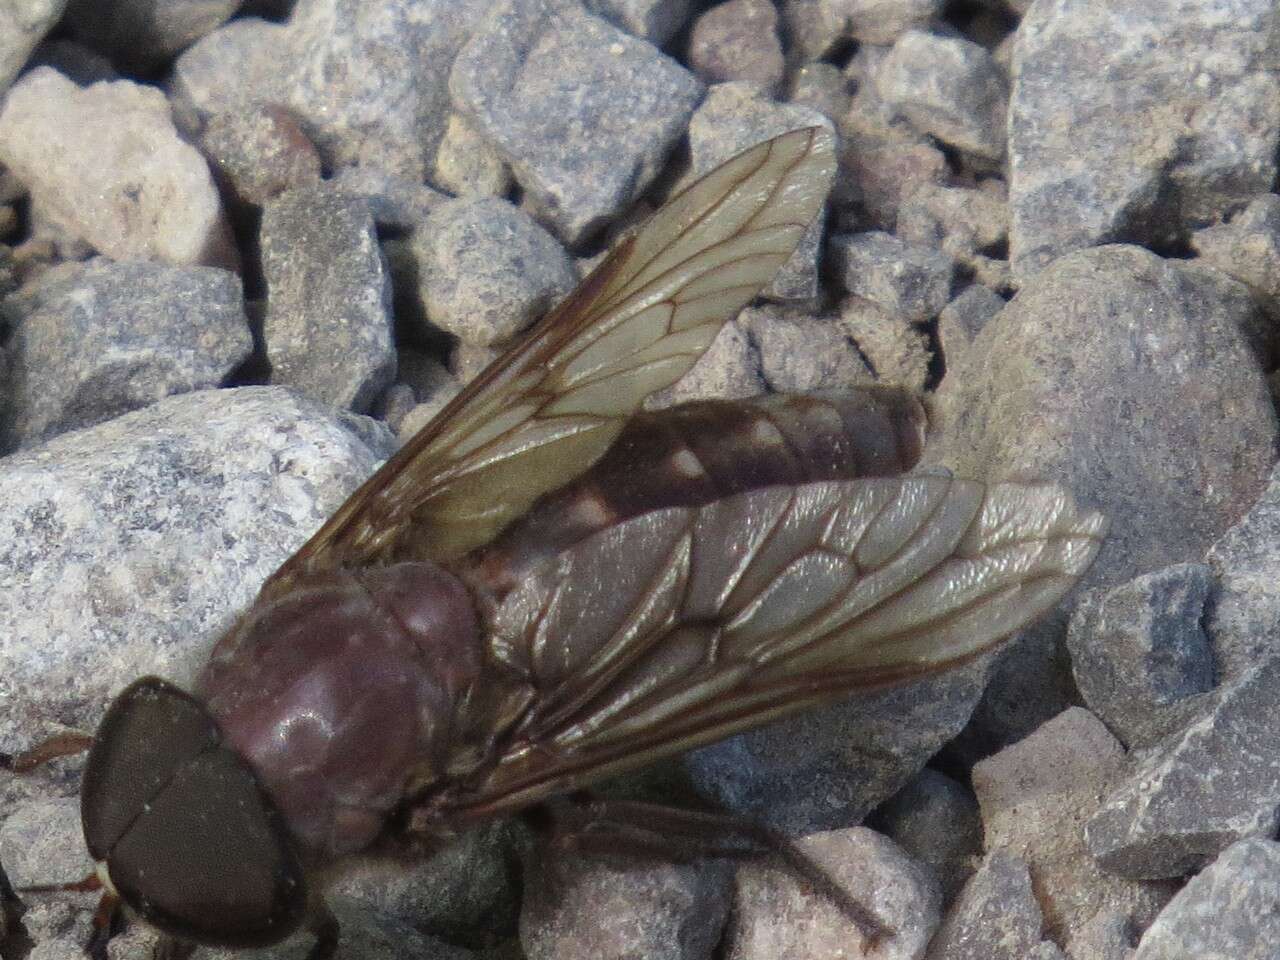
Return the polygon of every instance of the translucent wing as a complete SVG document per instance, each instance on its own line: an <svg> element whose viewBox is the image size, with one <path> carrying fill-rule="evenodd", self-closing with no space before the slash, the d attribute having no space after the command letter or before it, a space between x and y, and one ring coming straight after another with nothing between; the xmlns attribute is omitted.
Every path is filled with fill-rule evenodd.
<svg viewBox="0 0 1280 960"><path fill-rule="evenodd" d="M756 490L701 507L658 510L587 538L502 596L491 599L492 658L533 688L533 701L496 769L470 795L456 800L458 817L489 817L712 741L844 693L869 689L944 669L979 654L1051 608L1091 564L1107 525L1100 515L1078 509L1065 491L1051 485L981 484L937 475L814 483Z"/></svg>
<svg viewBox="0 0 1280 960"><path fill-rule="evenodd" d="M745 151L677 195L632 237L622 243L524 342L496 361L360 489L276 576L280 578L318 568L393 558L450 559L484 543L542 494L572 479L602 455L646 396L675 382L688 371L726 321L738 313L783 264L822 205L835 170L832 135L821 127L792 132Z"/></svg>

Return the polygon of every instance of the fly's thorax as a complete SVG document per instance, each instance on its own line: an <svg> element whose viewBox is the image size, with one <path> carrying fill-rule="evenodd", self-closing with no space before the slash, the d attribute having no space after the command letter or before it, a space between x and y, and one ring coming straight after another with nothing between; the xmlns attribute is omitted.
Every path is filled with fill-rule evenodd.
<svg viewBox="0 0 1280 960"><path fill-rule="evenodd" d="M475 611L466 588L449 573L431 563L405 563L388 567L311 576L286 593L260 601L219 644L197 682L197 691L228 742L243 755L279 808L308 861L321 862L361 850L376 840L406 792L445 775L454 719L459 703L478 676L483 657Z"/></svg>

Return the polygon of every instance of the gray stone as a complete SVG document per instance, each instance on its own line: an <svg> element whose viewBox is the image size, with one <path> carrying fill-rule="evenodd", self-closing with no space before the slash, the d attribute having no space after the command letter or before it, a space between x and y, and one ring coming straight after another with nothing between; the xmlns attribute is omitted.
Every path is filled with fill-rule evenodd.
<svg viewBox="0 0 1280 960"><path fill-rule="evenodd" d="M66 796L29 801L6 810L6 816L0 823L0 860L4 865L9 879L15 887L49 884L84 875L86 858L78 797Z"/></svg>
<svg viewBox="0 0 1280 960"><path fill-rule="evenodd" d="M379 456L327 411L279 387L248 387L178 395L95 427L69 434L0 461L0 611L0 738L7 748L37 741L48 732L49 719L91 730L109 695L143 673L158 673L181 681L271 574L371 472Z"/></svg>
<svg viewBox="0 0 1280 960"><path fill-rule="evenodd" d="M448 69L458 51L491 5L484 0L299 0L288 23L276 24L250 18L233 21L209 35L178 57L172 82L175 94L201 116L241 108L247 102L276 102L292 110L303 122L329 168L372 166L420 183L430 168L449 113Z"/></svg>
<svg viewBox="0 0 1280 960"><path fill-rule="evenodd" d="M318 183L321 175L321 160L319 154L297 121L288 111L276 104L253 104L232 112L215 114L206 125L200 141L201 147L215 169L240 202L260 206L289 189Z"/></svg>
<svg viewBox="0 0 1280 960"><path fill-rule="evenodd" d="M916 128L958 149L987 160L998 161L1005 153L1008 83L1002 70L984 48L963 38L939 36L914 29L900 37L875 74L878 91L885 101L906 116Z"/></svg>
<svg viewBox="0 0 1280 960"><path fill-rule="evenodd" d="M731 874L724 863L708 862L690 865L637 862L613 864L575 854L558 856L549 850L533 867L520 918L520 940L527 960L558 960L575 957L597 960L701 960L710 956L723 931L731 900Z"/></svg>
<svg viewBox="0 0 1280 960"><path fill-rule="evenodd" d="M783 14L797 59L804 61L821 59L843 40L854 40L867 45L889 46L908 30L922 26L941 15L944 4L941 0L783 0Z"/></svg>
<svg viewBox="0 0 1280 960"><path fill-rule="evenodd" d="M1104 909L1084 924L1080 930L1073 932L1071 940L1073 956L1077 960L1133 960L1134 949L1137 945L1140 932L1130 918L1118 912L1110 912Z"/></svg>
<svg viewBox="0 0 1280 960"><path fill-rule="evenodd" d="M455 195L504 196L510 191L513 182L510 170L494 148L460 115L452 113L436 154L432 177L436 184Z"/></svg>
<svg viewBox="0 0 1280 960"><path fill-rule="evenodd" d="M1280 630L1280 599L1275 588L1276 577L1280 575L1280 469L1272 471L1269 483L1253 507L1210 548L1205 559L1215 574L1216 582L1204 625L1213 645L1217 670L1221 679L1234 679L1271 656L1275 650L1274 638Z"/></svg>
<svg viewBox="0 0 1280 960"><path fill-rule="evenodd" d="M864 230L868 226L885 231L894 230L902 203L925 184L943 181L948 175L948 161L938 148L926 142L899 134L853 128L846 123L841 126L844 137L841 150L839 178L833 194L843 193L843 206L849 207L851 224L844 229ZM859 113L859 105L856 100L845 119Z"/></svg>
<svg viewBox="0 0 1280 960"><path fill-rule="evenodd" d="M229 272L207 267L174 267L143 262L117 263L98 258L85 264L69 264L55 268L0 304L0 315L15 326L10 345L15 413L8 439L11 445L32 445L66 431L92 425L155 402L168 395L216 387L251 354L253 345L243 306L240 280Z"/></svg>
<svg viewBox="0 0 1280 960"><path fill-rule="evenodd" d="M647 40L656 46L663 46L678 33L688 19L692 6L692 0L586 0L586 8L609 20L636 36Z"/></svg>
<svg viewBox="0 0 1280 960"><path fill-rule="evenodd" d="M67 4L67 0L11 0L0 8L0 98L23 68L31 54L47 32L57 24Z"/></svg>
<svg viewBox="0 0 1280 960"><path fill-rule="evenodd" d="M1187 280L1189 293L1203 302L1209 312L1224 310L1235 317L1257 363L1265 370L1272 370L1280 356L1280 303L1273 302L1240 280L1232 277L1202 258L1190 260L1176 260L1176 265Z"/></svg>
<svg viewBox="0 0 1280 960"><path fill-rule="evenodd" d="M572 247L583 243L631 203L657 173L702 95L701 85L690 73L646 43L562 0L505 0L459 53L451 74L450 88L454 105L507 162L539 217Z"/></svg>
<svg viewBox="0 0 1280 960"><path fill-rule="evenodd" d="M1085 846L1084 827L1108 788L1124 771L1124 750L1098 719L1083 709L1073 706L1048 722L1024 740L978 763L973 770L973 784L981 809L988 851L1007 850L1026 861L1044 917L1046 933L1071 950L1071 937L1099 912L1119 912L1133 918L1138 927L1145 927L1173 893L1169 884L1135 882L1102 872Z"/></svg>
<svg viewBox="0 0 1280 960"><path fill-rule="evenodd" d="M940 893L928 870L916 863L891 841L865 828L852 828L807 836L798 845L863 905L895 931L895 935L882 941L872 954L879 960L910 960L921 956L940 919ZM865 952L859 932L837 907L787 874L763 864L748 862L739 868L733 920L726 938L725 960L803 960L807 958L857 956Z"/></svg>
<svg viewBox="0 0 1280 960"><path fill-rule="evenodd" d="M677 383L652 395L646 400L645 409L659 409L694 400L709 399L735 399L754 396L765 392L767 388L761 370L761 360L758 348L739 322L729 322L724 325L703 355Z"/></svg>
<svg viewBox="0 0 1280 960"><path fill-rule="evenodd" d="M289 88L298 65L291 49L289 25L245 16L230 21L189 48L175 61L169 83L175 106L203 117L240 111L252 103L290 104Z"/></svg>
<svg viewBox="0 0 1280 960"><path fill-rule="evenodd" d="M711 88L689 123L691 169L684 182L707 173L736 154L764 140L798 128L816 125L834 129L831 121L817 111L800 105L779 104L763 97L755 87L741 83L724 83ZM801 238L794 253L762 291L762 297L780 301L810 300L818 295L818 255L822 237L824 217L819 215Z"/></svg>
<svg viewBox="0 0 1280 960"><path fill-rule="evenodd" d="M1026 862L1006 850L998 849L989 854L963 888L958 899L944 918L925 955L925 960L1022 960L1040 943L1043 918L1032 887L1032 879Z"/></svg>
<svg viewBox="0 0 1280 960"><path fill-rule="evenodd" d="M1166 736L1184 717L1186 699L1211 690L1214 684L1213 652L1201 623L1211 584L1211 571L1204 564L1179 564L1139 577L1111 589L1091 591L1081 596L1071 617L1067 638L1074 678L1087 704L1130 749L1149 746Z"/></svg>
<svg viewBox="0 0 1280 960"><path fill-rule="evenodd" d="M704 13L695 21L689 42L688 57L691 68L705 81L711 84L739 80L751 84L767 95L775 94L783 78L784 64L781 43L777 34L778 18L776 7L768 0L727 0Z"/></svg>
<svg viewBox="0 0 1280 960"><path fill-rule="evenodd" d="M1005 307L1006 301L991 289L980 284L972 284L963 291L940 312L938 320L938 335L940 347L948 368L958 364L961 356L986 324L990 320Z"/></svg>
<svg viewBox="0 0 1280 960"><path fill-rule="evenodd" d="M790 102L816 109L834 123L838 123L849 109L852 97L848 83L839 69L831 64L819 61L806 64L792 74L788 87L786 99Z"/></svg>
<svg viewBox="0 0 1280 960"><path fill-rule="evenodd" d="M134 73L152 69L218 27L235 13L241 4L241 0L116 0L108 4L95 0L72 0L66 12L65 22L75 37L87 45L108 55L114 61Z"/></svg>
<svg viewBox="0 0 1280 960"><path fill-rule="evenodd" d="M0 159L28 188L48 218L114 260L145 259L181 264L232 265L235 257L212 178L203 157L180 138L173 125L167 101L158 90L127 81L96 84L83 90L48 67L29 72L11 89L0 113Z"/></svg>
<svg viewBox="0 0 1280 960"><path fill-rule="evenodd" d="M937 429L925 458L965 476L993 480L1017 477L1051 478L1099 507L1111 520L1108 542L1084 580L1087 587L1119 583L1142 571L1201 558L1209 545L1255 501L1271 468L1277 428L1265 382L1230 306L1206 297L1201 281L1143 249L1115 246L1077 252L1061 259L1024 288L983 330L948 372L935 396L930 419ZM1067 621L1063 615L1028 629L996 672L972 730L980 752L1021 737L1071 701L1070 663L1061 645Z"/></svg>
<svg viewBox="0 0 1280 960"><path fill-rule="evenodd" d="M571 291L577 280L572 262L556 240L527 215L503 199L481 197L449 201L436 208L416 230L412 245L418 260L420 292L430 322L470 343L488 346L511 339Z"/></svg>
<svg viewBox="0 0 1280 960"><path fill-rule="evenodd" d="M689 753L680 760L700 794L731 811L747 814L792 834L846 826L860 821L868 812L902 788L937 750L964 726L981 691L988 658L929 679L882 692L856 696Z"/></svg>
<svg viewBox="0 0 1280 960"><path fill-rule="evenodd" d="M986 252L1000 250L1007 241L1007 202L989 189L950 187L926 183L905 199L898 211L895 234L901 239L912 244L938 249L965 265L975 269Z"/></svg>
<svg viewBox="0 0 1280 960"><path fill-rule="evenodd" d="M392 382L395 366L390 309L390 286L367 205L327 185L290 191L267 204L263 214L260 239L268 299L263 331L274 383L289 385L324 403L364 412Z"/></svg>
<svg viewBox="0 0 1280 960"><path fill-rule="evenodd" d="M378 913L411 926L424 933L455 942L477 945L494 941L499 930L514 931L518 909L514 877L509 864L515 832L510 824L498 823L463 833L433 855L408 862L372 859L351 861L325 889L328 894L366 904Z"/></svg>
<svg viewBox="0 0 1280 960"><path fill-rule="evenodd" d="M448 200L448 196L422 183L408 180L375 167L347 167L338 172L329 182L341 192L365 201L377 227L402 234L412 231L436 208Z"/></svg>
<svg viewBox="0 0 1280 960"><path fill-rule="evenodd" d="M1280 746L1272 728L1280 706L1280 660L1272 659L1207 698L1202 712L1190 725L1163 743L1146 751L1089 823L1087 834L1089 849L1102 867L1116 875L1139 878L1175 877L1199 869L1238 839L1273 836L1280 827Z"/></svg>
<svg viewBox="0 0 1280 960"><path fill-rule="evenodd" d="M926 767L899 791L871 814L867 825L887 835L919 862L931 868L939 884L944 904L950 903L973 871L973 865L983 846L982 828L977 801L970 789L943 774Z"/></svg>
<svg viewBox="0 0 1280 960"><path fill-rule="evenodd" d="M869 300L850 295L841 301L837 321L838 328L855 343L858 351L877 380L881 383L902 386L915 391L922 391L928 378L931 355L927 337L917 325Z"/></svg>
<svg viewBox="0 0 1280 960"><path fill-rule="evenodd" d="M1277 173L1277 143L1280 138L1280 12L1270 0L1159 2L1132 0L1098 5L1085 0L1052 0L1034 5L1020 24L1015 44L1009 137L1011 224L1010 249L1016 275L1023 279L1068 251L1109 241L1164 242L1186 230L1218 220L1227 209L1271 188Z"/></svg>
<svg viewBox="0 0 1280 960"><path fill-rule="evenodd" d="M340 925L339 953L346 960L404 960L407 956L419 960L474 960L476 953L423 934L404 922L371 909L362 901L335 896L328 904ZM280 944L254 953L256 960L306 960L316 939L304 930ZM202 960L242 960L245 951L222 948L206 948L201 951ZM140 944L126 955L130 957L149 957L151 944Z"/></svg>
<svg viewBox="0 0 1280 960"><path fill-rule="evenodd" d="M1145 933L1132 960L1181 960L1192 957L1198 960L1273 960L1280 937L1280 843L1260 838L1236 842L1182 889Z"/></svg>
<svg viewBox="0 0 1280 960"><path fill-rule="evenodd" d="M922 321L934 318L949 301L954 264L950 257L938 251L908 244L886 232L835 235L830 241L830 253L843 286L850 293L870 301L910 321Z"/></svg>
<svg viewBox="0 0 1280 960"><path fill-rule="evenodd" d="M784 393L809 393L817 390L834 389L872 382L874 378L849 338L830 317L820 317L776 306L764 306L744 309L739 319L759 352L761 373L772 391Z"/></svg>
<svg viewBox="0 0 1280 960"><path fill-rule="evenodd" d="M1241 211L1227 222L1214 225L1194 232L1191 237L1191 244L1198 256L1228 275L1245 283L1272 300L1280 299L1280 195L1265 193L1254 199Z"/></svg>
<svg viewBox="0 0 1280 960"><path fill-rule="evenodd" d="M986 325L956 367L950 369L937 395L938 442L931 455L961 475L990 479L1024 476L1051 478L1096 503L1112 519L1108 543L1088 578L1095 584L1119 583L1140 571L1197 559L1258 498L1272 467L1277 430L1264 379L1240 330L1240 315L1206 297L1199 280L1149 252L1134 247L1113 246L1078 252L1053 264Z"/></svg>

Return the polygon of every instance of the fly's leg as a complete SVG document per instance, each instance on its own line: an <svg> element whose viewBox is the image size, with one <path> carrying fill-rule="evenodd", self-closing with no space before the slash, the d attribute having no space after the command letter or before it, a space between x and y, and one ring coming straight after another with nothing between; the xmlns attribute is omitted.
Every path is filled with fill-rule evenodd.
<svg viewBox="0 0 1280 960"><path fill-rule="evenodd" d="M74 755L88 750L93 741L92 735L77 731L68 731L50 737L25 751L16 754L0 753L0 770L6 770L21 774L28 773L57 758Z"/></svg>
<svg viewBox="0 0 1280 960"><path fill-rule="evenodd" d="M831 874L785 835L751 819L728 814L698 811L645 802L599 799L579 794L532 812L531 824L548 832L555 844L585 855L607 858L623 857L688 862L703 858L743 859L773 854L780 858L785 869L841 910L859 930L869 950L894 934L894 930L845 890Z"/></svg>
<svg viewBox="0 0 1280 960"><path fill-rule="evenodd" d="M108 892L104 892L95 911L93 922L93 931L84 947L85 954L93 960L108 960L108 945L111 939L123 931L125 922L124 913L117 897ZM86 885L83 889L93 889Z"/></svg>

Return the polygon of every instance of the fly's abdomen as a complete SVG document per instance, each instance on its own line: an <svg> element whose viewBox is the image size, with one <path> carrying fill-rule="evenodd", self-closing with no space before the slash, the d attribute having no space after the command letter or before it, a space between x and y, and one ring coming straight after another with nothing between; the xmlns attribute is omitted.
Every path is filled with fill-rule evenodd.
<svg viewBox="0 0 1280 960"><path fill-rule="evenodd" d="M538 501L530 511L472 559L472 580L500 593L519 580L528 569L603 528L660 508L701 506L726 496L771 486L900 474L915 466L922 450L927 422L924 408L913 394L894 387L867 387L843 392L806 396L774 395L735 401L701 401L634 416L606 455L578 479Z"/></svg>

